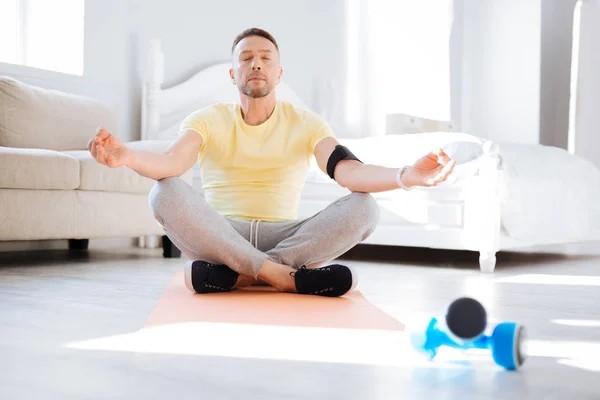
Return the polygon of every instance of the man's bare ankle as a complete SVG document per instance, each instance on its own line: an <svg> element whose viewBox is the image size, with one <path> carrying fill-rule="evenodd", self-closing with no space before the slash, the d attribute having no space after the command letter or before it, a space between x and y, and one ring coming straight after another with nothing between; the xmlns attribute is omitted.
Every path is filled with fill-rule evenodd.
<svg viewBox="0 0 600 400"><path fill-rule="evenodd" d="M241 288L250 286L258 282L258 280L254 279L252 276L240 274L234 286L234 288Z"/></svg>
<svg viewBox="0 0 600 400"><path fill-rule="evenodd" d="M258 279L259 279L268 283L279 291L286 292L296 292L295 282L294 278L289 274L295 270L288 266L276 263L268 259L267 259L258 274Z"/></svg>

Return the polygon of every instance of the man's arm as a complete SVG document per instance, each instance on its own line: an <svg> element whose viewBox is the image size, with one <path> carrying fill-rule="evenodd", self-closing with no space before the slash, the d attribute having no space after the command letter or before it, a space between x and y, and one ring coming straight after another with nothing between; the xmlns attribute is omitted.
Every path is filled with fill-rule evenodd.
<svg viewBox="0 0 600 400"><path fill-rule="evenodd" d="M111 168L126 166L141 175L155 180L182 175L194 165L198 152L202 146L203 140L199 134L191 130L186 130L163 152L157 152L134 150L123 143L117 138L104 129L100 129L90 141L88 147L92 155L98 162Z"/></svg>
<svg viewBox="0 0 600 400"><path fill-rule="evenodd" d="M132 169L142 176L157 180L168 177L175 177L183 175L185 172L192 168L197 159L198 153L203 143L202 137L197 133L188 129L182 133L164 152L134 151L130 162L126 166Z"/></svg>
<svg viewBox="0 0 600 400"><path fill-rule="evenodd" d="M363 192L370 193L388 191L400 188L397 181L398 172L401 168L392 168L375 165L365 164L355 160L341 160L334 169L334 177L337 183L354 192ZM434 186L445 180L452 171L455 164L442 150L425 155L412 166L408 167L401 176L402 183L409 188L415 186ZM320 169L326 173L327 163L338 142L335 138L328 137L319 142L315 148L315 156Z"/></svg>

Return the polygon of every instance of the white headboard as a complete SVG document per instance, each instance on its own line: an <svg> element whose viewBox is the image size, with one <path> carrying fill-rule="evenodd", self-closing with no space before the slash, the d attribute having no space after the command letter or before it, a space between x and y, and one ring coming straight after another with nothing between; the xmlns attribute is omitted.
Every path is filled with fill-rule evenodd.
<svg viewBox="0 0 600 400"><path fill-rule="evenodd" d="M184 82L166 89L162 88L164 80L164 57L159 40L152 40L149 45L148 66L143 86L142 101L142 131L141 136L142 140L150 140L155 139L172 140L176 138L183 118L191 112L218 102L239 102L239 93L237 87L232 84L229 75L230 63L219 63L200 71ZM301 108L310 109L282 79L277 87L277 99L289 102Z"/></svg>

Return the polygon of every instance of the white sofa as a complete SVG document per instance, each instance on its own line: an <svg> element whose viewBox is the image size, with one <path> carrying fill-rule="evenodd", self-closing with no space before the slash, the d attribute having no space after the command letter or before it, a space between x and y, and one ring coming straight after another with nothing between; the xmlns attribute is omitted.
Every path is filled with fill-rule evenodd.
<svg viewBox="0 0 600 400"><path fill-rule="evenodd" d="M111 169L96 162L87 149L87 144L99 125L118 135L118 114L115 109L95 99L32 86L7 77L0 78L0 241L69 239L69 247L73 249L86 249L90 238L120 238L150 236L163 236L164 257L179 256L179 252L164 235L164 231L154 218L148 202L148 195L155 181L139 175L126 167ZM128 142L129 147L147 150L163 150L169 145L169 141L154 140ZM181 177L192 185L192 170Z"/></svg>

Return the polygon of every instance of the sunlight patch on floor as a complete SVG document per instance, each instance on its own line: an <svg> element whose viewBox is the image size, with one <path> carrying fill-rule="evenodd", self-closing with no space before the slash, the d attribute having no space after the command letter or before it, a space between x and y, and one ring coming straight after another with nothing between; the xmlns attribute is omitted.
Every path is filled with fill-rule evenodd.
<svg viewBox="0 0 600 400"><path fill-rule="evenodd" d="M421 368L455 368L500 369L494 364L490 350L471 350L465 351L443 347L433 361L428 360L411 347L408 340L411 331L405 332L374 330L298 327L223 323L189 322L142 329L136 332L70 343L63 346L72 349L208 356L352 364ZM528 357L546 357L560 359L560 364L593 370L600 367L595 355L600 353L600 343L591 342L527 340L523 349Z"/></svg>
<svg viewBox="0 0 600 400"><path fill-rule="evenodd" d="M491 358L474 355L470 358L462 352L451 349L445 349L439 353L434 362L429 361L410 347L407 333L395 331L277 326L223 323L189 322L148 328L132 333L69 343L64 347L76 349L153 353L268 359L391 366L412 366L450 368L465 368L464 364L453 364L453 361L462 361L481 362L495 369Z"/></svg>

